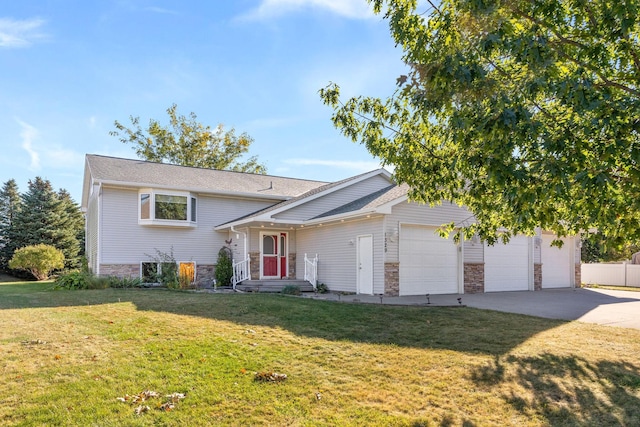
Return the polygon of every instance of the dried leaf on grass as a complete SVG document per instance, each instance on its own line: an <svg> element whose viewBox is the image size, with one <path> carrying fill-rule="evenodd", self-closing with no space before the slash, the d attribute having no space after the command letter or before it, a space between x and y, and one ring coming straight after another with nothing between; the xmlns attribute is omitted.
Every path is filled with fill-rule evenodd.
<svg viewBox="0 0 640 427"><path fill-rule="evenodd" d="M140 415L141 414L149 411L150 409L150 407L145 405L141 405L137 407L136 407L134 411L136 415Z"/></svg>
<svg viewBox="0 0 640 427"><path fill-rule="evenodd" d="M22 341L21 344L24 345L40 345L47 344L47 341L46 341L38 339L34 340L30 340Z"/></svg>
<svg viewBox="0 0 640 427"><path fill-rule="evenodd" d="M286 374L268 371L263 372L256 372L254 378L255 381L262 382L282 382L286 380L287 376Z"/></svg>
<svg viewBox="0 0 640 427"><path fill-rule="evenodd" d="M141 403L153 398L157 398L162 397L160 393L153 391L147 390L134 395L125 394L125 396L116 398L116 400L125 403L130 403L134 405ZM174 409L178 401L183 399L187 396L183 393L174 392L174 393L164 396L167 400L166 402L158 404L156 407L160 410L165 411L170 411ZM134 410L135 414L139 415L150 410L150 407L145 405L139 405Z"/></svg>

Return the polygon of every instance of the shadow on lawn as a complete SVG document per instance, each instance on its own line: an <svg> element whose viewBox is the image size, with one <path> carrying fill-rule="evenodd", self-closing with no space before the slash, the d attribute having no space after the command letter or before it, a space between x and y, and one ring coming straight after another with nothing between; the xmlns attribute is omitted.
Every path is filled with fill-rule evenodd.
<svg viewBox="0 0 640 427"><path fill-rule="evenodd" d="M506 313L468 308L418 307L400 307L364 304L349 304L262 294L207 294L153 290L53 291L44 286L4 286L0 287L0 309L83 306L107 304L132 303L139 311L162 312L232 322L243 327L261 326L285 329L297 335L330 340L374 344L387 344L404 347L438 349L489 355L494 360L482 367L470 367L470 380L481 390L502 394L502 398L526 417L539 419L550 425L577 426L606 425L640 425L640 365L604 360L595 362L573 355L558 355L546 353L535 355L519 355L507 354L514 348L540 332L562 325L567 322ZM444 418L441 426L454 425Z"/></svg>
<svg viewBox="0 0 640 427"><path fill-rule="evenodd" d="M50 286L28 284L12 286L0 285L0 309L45 307L99 305L120 302L130 302L142 311L166 312L232 322L239 324L282 328L298 335L334 340L378 344L389 344L405 347L447 349L458 351L496 355L504 354L536 334L565 323L561 321L461 307L446 308L441 307L390 306L322 301L277 295L253 294L212 294L133 289L125 290L111 289L92 291L52 291Z"/></svg>
<svg viewBox="0 0 640 427"><path fill-rule="evenodd" d="M560 356L546 353L534 356L522 356L508 355L502 360L497 356L492 365L476 369L471 374L472 380L479 386L490 388L498 386L502 383L516 383L533 398L522 398L515 389L509 394L503 395L504 400L520 412L528 416L535 414L544 418L550 425L579 426L640 425L640 400L637 395L640 390L640 369L632 364L621 362L600 361L595 364L576 356Z"/></svg>

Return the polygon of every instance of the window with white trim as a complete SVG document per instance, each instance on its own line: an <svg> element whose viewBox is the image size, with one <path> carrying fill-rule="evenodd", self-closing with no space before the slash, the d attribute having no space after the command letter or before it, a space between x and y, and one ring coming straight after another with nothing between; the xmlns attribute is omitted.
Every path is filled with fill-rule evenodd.
<svg viewBox="0 0 640 427"><path fill-rule="evenodd" d="M197 222L197 198L190 193L184 192L171 192L147 189L139 191L139 224L144 225L183 226L195 226Z"/></svg>

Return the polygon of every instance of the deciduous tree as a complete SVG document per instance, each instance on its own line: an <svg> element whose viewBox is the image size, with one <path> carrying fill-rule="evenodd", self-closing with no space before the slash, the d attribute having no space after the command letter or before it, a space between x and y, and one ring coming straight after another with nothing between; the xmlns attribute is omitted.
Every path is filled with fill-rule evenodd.
<svg viewBox="0 0 640 427"><path fill-rule="evenodd" d="M132 144L138 156L148 161L173 163L178 165L265 174L266 170L265 166L259 163L256 156L251 157L243 161L241 157L248 152L253 140L246 132L236 136L234 128L226 132L221 124L213 129L198 122L196 114L192 112L188 117L177 114L177 105L173 104L167 111L169 118L169 126L163 126L158 121L151 119L146 129L141 129L139 117L130 116L131 128L115 120L116 131L110 131L110 135L118 137L124 144Z"/></svg>
<svg viewBox="0 0 640 427"><path fill-rule="evenodd" d="M9 262L10 269L23 269L28 271L38 280L46 280L53 270L64 268L64 255L62 251L50 245L39 244L24 247L17 249Z"/></svg>
<svg viewBox="0 0 640 427"><path fill-rule="evenodd" d="M320 91L324 102L334 108L333 123L347 136L366 145L370 152L395 168L395 178L412 186L412 199L435 204L447 199L468 208L478 220L449 225L448 230L461 226L468 236L477 232L485 239L493 242L503 229L509 233L532 233L539 226L562 235L598 228L606 237L637 241L640 236L640 36L640 2L633 0L621 2L609 0L427 0L425 9L417 10L416 0L370 0L375 11L388 19L392 37L403 50L408 73L398 78L396 92L387 99L360 97L341 100L339 87L333 83Z"/></svg>

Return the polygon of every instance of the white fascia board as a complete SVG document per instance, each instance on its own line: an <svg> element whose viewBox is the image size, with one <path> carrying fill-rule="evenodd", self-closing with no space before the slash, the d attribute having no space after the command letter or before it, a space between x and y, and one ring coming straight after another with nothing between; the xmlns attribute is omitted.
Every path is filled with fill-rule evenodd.
<svg viewBox="0 0 640 427"><path fill-rule="evenodd" d="M131 182L100 180L102 181L94 181L103 185L114 187L139 189L144 188L160 189L164 190L183 191L194 193L209 195L216 195L229 197L255 199L262 199L284 201L291 199L292 197L288 196L268 195L264 195L252 193L246 193L231 191L213 191L209 189L190 187L181 187L165 185L160 185L145 183Z"/></svg>
<svg viewBox="0 0 640 427"><path fill-rule="evenodd" d="M83 181L83 185L82 194L80 202L81 207L85 208L88 206L89 190L92 185L93 178L90 169L90 165L88 160L85 156L85 161Z"/></svg>
<svg viewBox="0 0 640 427"><path fill-rule="evenodd" d="M250 224L255 222L260 223L272 223L275 225L279 225L283 224L290 225L306 225L308 221L292 220L279 220L269 219L265 217L252 217L244 219L223 224L214 227L214 231L222 231L228 229L232 227L236 228L237 227L249 226Z"/></svg>

